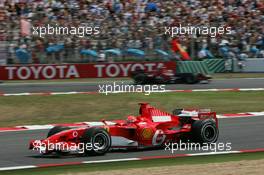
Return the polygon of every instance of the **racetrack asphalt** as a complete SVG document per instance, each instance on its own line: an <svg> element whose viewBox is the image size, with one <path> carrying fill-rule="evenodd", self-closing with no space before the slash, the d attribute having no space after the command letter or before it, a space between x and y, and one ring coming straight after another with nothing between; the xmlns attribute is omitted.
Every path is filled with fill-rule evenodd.
<svg viewBox="0 0 264 175"><path fill-rule="evenodd" d="M78 92L83 92L92 91L94 92L99 91L99 83L93 82L95 83L87 82L54 82L48 83L42 82L44 83L6 83L0 84L0 93L30 93L53 92L69 92L73 91ZM234 79L218 79L212 80L212 82L208 84L176 84L166 85L166 90L181 90L204 89L222 89L245 88L264 88L264 78L238 78ZM126 81L122 82L118 81L117 84L133 84L133 81ZM114 84L111 82L106 82L105 84ZM100 84L104 84L101 81Z"/></svg>
<svg viewBox="0 0 264 175"><path fill-rule="evenodd" d="M35 151L28 150L28 145L30 140L35 139L41 139L46 137L47 130L33 130L29 131L22 131L4 132L0 133L0 141L1 145L0 154L0 167L20 166L31 165L50 164L76 162L94 160L104 160L126 158L153 156L175 155L178 154L193 153L198 151L178 151L173 154L170 152L163 149L157 150L131 151L128 152L124 151L117 151L108 153L104 156L92 157L84 157L73 155L62 157L47 156L45 157L41 156ZM226 143L230 142L233 150L240 150L251 149L264 148L264 139L263 135L264 131L264 116L257 117L237 118L219 119L219 127L220 133L218 142Z"/></svg>

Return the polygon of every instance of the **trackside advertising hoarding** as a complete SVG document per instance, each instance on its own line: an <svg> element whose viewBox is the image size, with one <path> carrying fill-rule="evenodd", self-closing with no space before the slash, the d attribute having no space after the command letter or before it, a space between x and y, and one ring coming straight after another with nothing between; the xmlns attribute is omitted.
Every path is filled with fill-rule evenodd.
<svg viewBox="0 0 264 175"><path fill-rule="evenodd" d="M152 71L164 66L170 69L176 70L176 63L171 61L169 62L131 62L109 63L105 63L83 64L57 64L35 65L20 65L4 66L0 66L0 80L35 80L58 79L68 79L89 78L107 78L122 77L126 77L130 76L130 72L139 69L143 69L147 71Z"/></svg>

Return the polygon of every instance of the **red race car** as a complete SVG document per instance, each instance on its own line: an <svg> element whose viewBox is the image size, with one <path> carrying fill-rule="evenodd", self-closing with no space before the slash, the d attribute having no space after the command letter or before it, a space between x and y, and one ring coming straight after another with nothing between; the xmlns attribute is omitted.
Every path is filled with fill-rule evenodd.
<svg viewBox="0 0 264 175"><path fill-rule="evenodd" d="M131 72L131 77L137 85L138 84L173 84L180 83L189 84L204 83L208 83L210 82L212 78L210 75L206 75L201 73L176 73L172 70L167 69L166 67L163 67L161 68L151 72L147 72L141 69Z"/></svg>
<svg viewBox="0 0 264 175"><path fill-rule="evenodd" d="M192 111L188 111L181 109L175 109L172 114L160 110L153 107L146 103L140 103L139 116L128 116L126 120L121 120L94 122L88 122L87 126L77 127L72 127L56 126L48 132L47 138L40 140L32 140L29 145L29 149L40 151L42 154L61 153L68 153L72 152L81 153L85 155L103 155L112 149L125 149L134 148L138 149L154 147L160 147L165 146L165 143L175 143L181 140L186 140L198 143L208 143L208 144L216 142L218 138L218 122L215 112L194 110Z"/></svg>

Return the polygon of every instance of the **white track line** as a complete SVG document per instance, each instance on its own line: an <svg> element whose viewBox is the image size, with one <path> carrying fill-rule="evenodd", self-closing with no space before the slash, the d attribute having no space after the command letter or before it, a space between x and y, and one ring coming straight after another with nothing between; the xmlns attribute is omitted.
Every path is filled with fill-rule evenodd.
<svg viewBox="0 0 264 175"><path fill-rule="evenodd" d="M233 88L235 89L202 89L184 90L174 90L158 91L154 91L150 93L160 93L169 92L173 93L180 92L224 92L233 91L237 92L254 91L264 91L264 88L243 88L237 89ZM41 96L60 95L66 95L85 94L100 94L99 92L90 91L84 92L71 91L69 92L45 92L31 93L27 92L23 93L4 93L0 94L0 96L30 96L37 95ZM108 92L108 94L129 93L130 92ZM147 93L145 92L133 92L136 93ZM101 93L101 94L105 94L106 93Z"/></svg>
<svg viewBox="0 0 264 175"><path fill-rule="evenodd" d="M0 168L0 172L1 171L16 170L25 169L37 168L38 167L33 165L30 165L26 166L18 166L6 167Z"/></svg>
<svg viewBox="0 0 264 175"><path fill-rule="evenodd" d="M86 161L76 162L66 163L68 162L57 164L48 164L34 165L16 166L4 167L0 168L0 171L17 170L25 169L29 169L45 167L65 166L70 165L92 164L105 163L116 162L135 161L154 160L154 159L171 158L183 157L200 156L208 156L219 155L232 154L245 153L260 152L264 152L264 149L251 149L253 150L248 150L232 151L212 152L195 153L189 154L176 154L169 156L158 156L140 157L134 158L114 159L106 160Z"/></svg>

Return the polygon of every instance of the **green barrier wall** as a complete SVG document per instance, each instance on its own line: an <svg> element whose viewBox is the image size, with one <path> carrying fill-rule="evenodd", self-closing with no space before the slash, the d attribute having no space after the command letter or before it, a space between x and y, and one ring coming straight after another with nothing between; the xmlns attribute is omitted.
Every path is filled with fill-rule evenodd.
<svg viewBox="0 0 264 175"><path fill-rule="evenodd" d="M207 59L209 60L197 61L181 61L177 62L177 72L180 73L198 73L209 74L223 72L225 71L225 61L222 59Z"/></svg>
<svg viewBox="0 0 264 175"><path fill-rule="evenodd" d="M225 72L225 60L223 59L210 59L202 61L205 62L207 64L209 71L213 72L214 73L218 73Z"/></svg>

